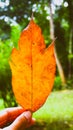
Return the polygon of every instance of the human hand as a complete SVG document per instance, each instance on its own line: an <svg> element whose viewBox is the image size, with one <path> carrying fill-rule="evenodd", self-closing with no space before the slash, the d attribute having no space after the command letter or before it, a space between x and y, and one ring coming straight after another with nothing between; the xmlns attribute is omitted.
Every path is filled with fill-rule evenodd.
<svg viewBox="0 0 73 130"><path fill-rule="evenodd" d="M23 130L28 127L34 124L35 123L35 119L31 117L33 116L32 115L30 111L28 111L24 112L24 109L20 107L16 107L12 108L7 108L4 110L0 112L0 128L2 128L4 129L3 130ZM8 124L8 123L12 122L14 122L12 124L4 128L3 128L4 126ZM2 130L2 129L0 129L1 130Z"/></svg>

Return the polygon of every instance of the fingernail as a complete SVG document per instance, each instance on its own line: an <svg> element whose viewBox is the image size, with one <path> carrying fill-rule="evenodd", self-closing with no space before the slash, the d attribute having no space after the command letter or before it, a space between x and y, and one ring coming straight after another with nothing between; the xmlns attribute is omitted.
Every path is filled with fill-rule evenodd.
<svg viewBox="0 0 73 130"><path fill-rule="evenodd" d="M33 122L35 122L37 120L34 118L32 118Z"/></svg>
<svg viewBox="0 0 73 130"><path fill-rule="evenodd" d="M24 116L28 121L29 122L32 116L31 112L29 111L27 111L23 113L24 115Z"/></svg>

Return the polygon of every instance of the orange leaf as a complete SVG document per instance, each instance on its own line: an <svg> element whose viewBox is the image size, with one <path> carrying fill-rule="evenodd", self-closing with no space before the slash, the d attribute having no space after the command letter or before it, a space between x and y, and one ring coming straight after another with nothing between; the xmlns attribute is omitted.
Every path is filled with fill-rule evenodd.
<svg viewBox="0 0 73 130"><path fill-rule="evenodd" d="M40 108L43 105L52 89L54 81L56 67L56 63L54 53L54 43L53 43L47 48L46 48L43 36L41 32L41 30L39 26L31 19L30 23L29 24L25 30L21 33L20 39L18 44L19 48L18 50L14 48L12 51L11 58L11 59L9 62L12 72L12 85L15 96L18 103L26 110L30 110L33 112Z"/></svg>

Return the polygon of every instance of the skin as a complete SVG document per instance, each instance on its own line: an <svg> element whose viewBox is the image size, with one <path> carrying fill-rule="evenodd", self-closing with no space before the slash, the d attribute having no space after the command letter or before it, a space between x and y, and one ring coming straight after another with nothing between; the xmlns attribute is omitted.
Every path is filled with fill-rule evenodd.
<svg viewBox="0 0 73 130"><path fill-rule="evenodd" d="M30 111L26 111L26 113L23 108L19 107L15 107L11 108L7 108L4 110L0 112L0 130L23 130L28 127L29 127L35 123L35 119L33 118L32 117L32 113ZM12 122L12 124L6 127L3 127L8 123L9 123Z"/></svg>

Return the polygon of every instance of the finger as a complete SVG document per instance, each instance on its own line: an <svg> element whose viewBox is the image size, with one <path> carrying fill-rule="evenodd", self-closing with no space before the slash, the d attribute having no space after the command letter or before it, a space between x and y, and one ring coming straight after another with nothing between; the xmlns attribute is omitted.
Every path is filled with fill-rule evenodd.
<svg viewBox="0 0 73 130"><path fill-rule="evenodd" d="M32 117L32 115L30 111L27 111L23 113L18 117L17 118L12 124L10 127L11 130L24 130L24 127L25 129L28 125L28 123L29 125Z"/></svg>
<svg viewBox="0 0 73 130"><path fill-rule="evenodd" d="M35 118L32 118L30 122L26 127L29 127L35 124L36 120Z"/></svg>
<svg viewBox="0 0 73 130"><path fill-rule="evenodd" d="M22 113L24 112L24 109L20 107L14 107L12 108L6 108L5 110L1 111L0 112L0 128L4 127L7 123L12 122Z"/></svg>

